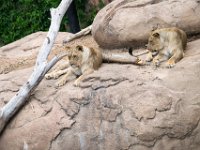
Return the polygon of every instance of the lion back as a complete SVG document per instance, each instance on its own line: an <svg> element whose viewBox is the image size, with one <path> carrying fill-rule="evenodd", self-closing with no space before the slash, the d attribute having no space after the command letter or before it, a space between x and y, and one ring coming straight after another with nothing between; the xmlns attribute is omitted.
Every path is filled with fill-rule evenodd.
<svg viewBox="0 0 200 150"><path fill-rule="evenodd" d="M98 49L90 48L92 61L93 63L93 68L96 70L101 66L102 62L102 53L100 49Z"/></svg>
<svg viewBox="0 0 200 150"><path fill-rule="evenodd" d="M181 42L183 50L187 49L186 48L187 42L187 37L186 33L182 30L178 28L174 27L175 28L171 28L171 32L175 32L177 35L178 36L174 36L177 38L172 40L177 40L177 43L180 39L181 41Z"/></svg>

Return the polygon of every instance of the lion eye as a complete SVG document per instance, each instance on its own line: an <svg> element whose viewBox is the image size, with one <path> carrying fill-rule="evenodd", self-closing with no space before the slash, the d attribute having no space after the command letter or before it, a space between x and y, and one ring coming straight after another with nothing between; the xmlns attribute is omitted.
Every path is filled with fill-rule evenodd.
<svg viewBox="0 0 200 150"><path fill-rule="evenodd" d="M74 59L77 60L78 60L78 57L77 56L73 56Z"/></svg>

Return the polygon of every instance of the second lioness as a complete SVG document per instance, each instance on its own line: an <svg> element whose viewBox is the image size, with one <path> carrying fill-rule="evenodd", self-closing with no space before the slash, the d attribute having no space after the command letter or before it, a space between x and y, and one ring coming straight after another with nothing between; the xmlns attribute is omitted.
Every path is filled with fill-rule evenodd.
<svg viewBox="0 0 200 150"><path fill-rule="evenodd" d="M150 61L153 60L153 64L157 66L161 63L160 62L167 60L166 66L169 67L173 67L179 60L183 58L184 54L183 50L184 51L185 50L187 42L187 38L186 33L182 30L174 27L172 28L164 28L155 30L150 33L150 36L148 42L147 48L149 51L149 53L146 59L146 61ZM154 54L156 55L154 58Z"/></svg>
<svg viewBox="0 0 200 150"><path fill-rule="evenodd" d="M65 84L66 82L71 80L76 79L74 83L75 86L79 86L80 82L84 79L86 75L90 74L95 70L96 70L101 66L102 62L102 53L97 49L89 48L85 46L81 46L79 45L74 49L72 49L70 48L67 55L68 57L68 61L59 65L58 65L56 69L50 73L46 74L45 77L47 79L51 79L51 78L55 79L62 75L64 76L57 82L57 86L61 86Z"/></svg>

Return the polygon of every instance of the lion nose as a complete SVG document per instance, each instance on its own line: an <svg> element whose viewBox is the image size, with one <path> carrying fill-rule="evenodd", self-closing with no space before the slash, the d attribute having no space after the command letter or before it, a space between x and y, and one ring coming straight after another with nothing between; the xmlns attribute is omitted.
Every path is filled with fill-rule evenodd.
<svg viewBox="0 0 200 150"><path fill-rule="evenodd" d="M151 48L149 44L146 44L145 47L149 50L151 50Z"/></svg>

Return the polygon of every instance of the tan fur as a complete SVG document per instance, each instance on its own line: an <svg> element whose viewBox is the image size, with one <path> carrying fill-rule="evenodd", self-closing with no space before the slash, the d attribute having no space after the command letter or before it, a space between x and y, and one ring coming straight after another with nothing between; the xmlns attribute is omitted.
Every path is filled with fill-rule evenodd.
<svg viewBox="0 0 200 150"><path fill-rule="evenodd" d="M102 63L102 54L100 50L87 47L82 45L75 46L77 47L68 49L68 62L63 63L59 65L58 65L56 69L50 73L46 74L45 77L47 79L51 79L51 78L55 79L62 75L64 76L57 82L57 86L63 86L66 82L75 79L78 75L79 77L75 80L74 84L75 86L79 86L81 82L82 81L83 81L86 76L92 73L100 67Z"/></svg>
<svg viewBox="0 0 200 150"><path fill-rule="evenodd" d="M187 37L185 32L184 31L177 28L164 28L162 29L158 29L151 32L148 41L147 49L149 50L149 53L146 59L146 61L152 61L153 59L153 64L157 66L161 63L160 62L167 60L166 67L173 67L175 64L176 63L182 59L184 55L184 51L186 47L187 41ZM156 53L156 55L154 58L154 53Z"/></svg>

